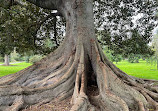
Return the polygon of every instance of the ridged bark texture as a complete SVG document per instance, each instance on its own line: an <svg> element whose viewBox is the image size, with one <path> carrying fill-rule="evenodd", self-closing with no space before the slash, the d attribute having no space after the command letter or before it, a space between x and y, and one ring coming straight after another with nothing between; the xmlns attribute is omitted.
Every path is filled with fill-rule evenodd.
<svg viewBox="0 0 158 111"><path fill-rule="evenodd" d="M5 54L4 61L4 65L9 66L10 64L9 59L9 55L7 54Z"/></svg>

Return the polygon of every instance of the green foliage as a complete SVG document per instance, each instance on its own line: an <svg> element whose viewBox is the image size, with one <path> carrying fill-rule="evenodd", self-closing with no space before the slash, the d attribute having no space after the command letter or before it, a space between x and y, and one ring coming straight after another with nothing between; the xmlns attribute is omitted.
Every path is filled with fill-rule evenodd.
<svg viewBox="0 0 158 111"><path fill-rule="evenodd" d="M34 15L31 15L31 11L29 9L29 5L27 10L25 7L23 7L16 5L17 6L13 6L8 9L2 10L2 9L0 10L1 14L1 15L2 20L0 24L0 50L1 54L9 54L13 51L14 47L17 47L18 50L16 51L25 51L30 48L34 49L33 44L33 36L32 32L35 32L35 27L30 27L29 30L30 28L29 34L27 30L30 25L34 24L34 23L36 19L36 15L34 12ZM39 8L35 9L37 10L34 9L34 11L39 11Z"/></svg>
<svg viewBox="0 0 158 111"><path fill-rule="evenodd" d="M0 0L0 7L6 9L4 8L9 8L10 4L11 6L11 1L7 0Z"/></svg>
<svg viewBox="0 0 158 111"><path fill-rule="evenodd" d="M116 62L116 65L118 61L119 63L122 59L122 56L118 54L117 55L113 55L111 59L113 61L111 62Z"/></svg>
<svg viewBox="0 0 158 111"><path fill-rule="evenodd" d="M118 61L119 62L124 58L119 54L114 54L113 51L107 49L109 48L105 47L104 48L104 52L106 56L107 56L110 61L115 62L116 62L116 65Z"/></svg>
<svg viewBox="0 0 158 111"><path fill-rule="evenodd" d="M12 62L17 61L25 61L25 58L21 55L18 53L14 52L12 53L11 54L11 60Z"/></svg>
<svg viewBox="0 0 158 111"><path fill-rule="evenodd" d="M133 63L139 63L139 58L140 60L141 56L142 55L134 54L133 53L129 55L128 58L128 62Z"/></svg>
<svg viewBox="0 0 158 111"><path fill-rule="evenodd" d="M123 55L127 57L128 55L132 53L137 54L150 54L152 55L153 53L149 47L148 44L151 40L152 36L152 30L158 25L157 18L154 12L156 12L157 8L157 0L137 0L139 1L131 0L132 1L123 0L117 1L119 0L96 0L94 4L95 8L94 7L95 17L95 26L97 29L101 29L103 31L97 30L96 29L97 34L101 37L100 42L104 45L108 45L109 49L114 51L114 53Z"/></svg>
<svg viewBox="0 0 158 111"><path fill-rule="evenodd" d="M35 63L41 60L43 57L39 55L35 55L31 57L30 56L29 62L34 64Z"/></svg>
<svg viewBox="0 0 158 111"><path fill-rule="evenodd" d="M28 56L24 56L24 61L27 63L29 63L30 56L26 55Z"/></svg>
<svg viewBox="0 0 158 111"><path fill-rule="evenodd" d="M3 62L4 60L4 58L0 56L0 62Z"/></svg>
<svg viewBox="0 0 158 111"><path fill-rule="evenodd" d="M96 31L101 34L101 40L102 44L109 46L110 50L114 50L115 55L124 53L125 57L131 53L140 54L152 53L147 45L150 40L151 35L151 31L157 22L154 22L156 18L153 13L157 9L157 5L156 0L150 0L152 1L145 0L137 1L131 0L133 1L126 1L122 0L118 2L117 0L112 0L108 1L104 0L94 0L95 25ZM31 50L35 53L42 53L47 54L55 49L59 45L63 38L62 37L65 31L65 23L63 18L58 16L56 17L51 16L47 17L53 12L49 10L42 9L23 0L22 5L13 5L13 3L10 3L10 0L1 0L0 9L1 14L0 15L1 20L0 21L0 44L1 42L0 51L2 53L10 53L13 49L13 47L17 47L18 53L22 53L27 52ZM45 42L48 39L50 39L54 45L52 49L48 47L44 48ZM133 18L142 13L142 17L133 23ZM100 33L97 29L103 29L104 31Z"/></svg>
<svg viewBox="0 0 158 111"><path fill-rule="evenodd" d="M19 61L18 60L19 56L20 57L18 53L17 54L15 50L14 53L13 51L10 55L11 62Z"/></svg>
<svg viewBox="0 0 158 111"><path fill-rule="evenodd" d="M151 64L152 65L156 65L157 67L157 71L158 69L158 30L156 34L154 34L152 42L152 48L154 51L154 55L150 57L149 56L147 62Z"/></svg>
<svg viewBox="0 0 158 111"><path fill-rule="evenodd" d="M100 33L99 35L101 36L100 39L101 44L104 45L108 46L109 49L112 50L115 55L120 54L125 57L128 57L128 55L133 54L137 54L146 55L148 54L153 55L153 51L151 49L148 45L148 41L144 38L145 37L141 35L136 31L138 30L133 30L131 34L130 33L129 37L125 38L121 36L117 35L118 36L111 36L109 32L105 31L101 31L98 33Z"/></svg>
<svg viewBox="0 0 158 111"><path fill-rule="evenodd" d="M158 57L154 55L153 56L149 56L146 60L146 62L152 66L156 66L158 71Z"/></svg>
<svg viewBox="0 0 158 111"><path fill-rule="evenodd" d="M50 16L48 15L51 15L52 11L42 9L23 0L23 3L21 0L22 5L10 5L7 9L6 7L4 8L0 6L0 53L2 55L6 54L10 54L14 49L16 46L16 51L21 54L29 52L31 50L35 53L41 53L45 54L49 53L55 49L56 48L55 45L51 49L47 51L48 48L45 49L45 41L48 39L52 39L53 42L52 43L56 44L57 42L59 46L60 41L61 43L60 38L58 39L53 37L52 35L54 28L58 27L58 29L56 29L56 37L58 37L59 35L63 35L63 31L59 31L61 25L56 25L56 27L53 27L56 22L54 22L53 16ZM57 23L62 20L60 19L61 20L57 20ZM44 33L47 32L48 34ZM48 19L47 16L49 16ZM5 0L1 0L3 1Z"/></svg>
<svg viewBox="0 0 158 111"><path fill-rule="evenodd" d="M56 43L54 42L56 41L54 41L49 38L45 39L43 42L43 46L41 48L41 53L39 49L39 52L40 54L44 55L48 54L53 51L58 47Z"/></svg>

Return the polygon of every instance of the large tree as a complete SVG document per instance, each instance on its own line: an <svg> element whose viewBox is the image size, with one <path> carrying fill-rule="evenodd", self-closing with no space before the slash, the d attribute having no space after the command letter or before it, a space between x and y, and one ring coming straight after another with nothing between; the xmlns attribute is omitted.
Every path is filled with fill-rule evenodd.
<svg viewBox="0 0 158 111"><path fill-rule="evenodd" d="M150 58L153 59L156 63L157 69L158 71L158 31L157 31L153 38L152 44L153 48L154 52L155 50L155 55L154 53L153 57ZM152 60L151 59L151 61L152 61Z"/></svg>
<svg viewBox="0 0 158 111"><path fill-rule="evenodd" d="M4 111L16 111L27 106L39 103L48 102L52 100L62 100L72 95L71 101L72 105L71 111L86 111L90 110L117 111L143 111L151 109L158 110L158 91L157 87L146 84L145 80L132 77L123 72L114 65L106 58L101 49L98 43L95 35L93 13L93 0L27 0L30 2L40 7L52 10L56 10L64 16L66 20L66 33L65 38L63 42L55 52L53 52L39 62L15 74L10 75L0 78L0 109ZM98 91L97 95L93 96L88 96L88 88L91 84L96 85ZM2 2L5 4L8 2Z"/></svg>

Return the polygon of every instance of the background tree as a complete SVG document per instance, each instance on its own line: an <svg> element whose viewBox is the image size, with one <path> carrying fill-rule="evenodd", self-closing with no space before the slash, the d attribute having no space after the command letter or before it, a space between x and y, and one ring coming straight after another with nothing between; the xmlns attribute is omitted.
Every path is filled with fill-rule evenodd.
<svg viewBox="0 0 158 111"><path fill-rule="evenodd" d="M156 64L157 68L158 71L158 33L157 33L153 36L152 45L153 49L155 52L153 56L149 57L149 62L153 63L151 64Z"/></svg>
<svg viewBox="0 0 158 111"><path fill-rule="evenodd" d="M157 99L158 95L157 86L153 86L150 84L146 84L147 81L154 82L154 81L140 79L132 77L121 71L106 58L101 49L96 38L94 26L93 11L93 0L39 0L27 0L30 2L40 7L52 10L56 10L65 18L66 22L66 31L65 38L63 42L56 51L50 54L39 62L18 73L0 78L0 91L0 109L3 110L15 110L15 111L30 105L40 103L45 103L54 100L59 101L64 99L70 96L72 96L71 102L72 106L70 111L104 110L109 111L127 111L131 110L142 111L151 109L158 110L158 106ZM91 86L95 86L97 92L96 95L89 95L90 93L89 87L93 87ZM3 6L7 7L10 4L6 5L7 1Z"/></svg>
<svg viewBox="0 0 158 111"><path fill-rule="evenodd" d="M157 4L156 0L144 0L136 1L132 0L132 1L127 0L127 1L123 0L119 1L113 0L99 0L95 1L95 9L96 27L96 28L101 30L97 31L100 36L101 40L100 42L104 45L108 46L110 50L113 50L115 54L121 54L126 57L131 54L141 54L145 55L149 54L152 55L153 53L149 47L148 44L151 40L152 36L152 31L157 24L158 23L156 17Z"/></svg>
<svg viewBox="0 0 158 111"><path fill-rule="evenodd" d="M113 51L109 50L107 46L104 46L103 49L105 54L110 61L115 62L116 62L116 65L118 61L119 62L123 59L122 55L118 54L115 54Z"/></svg>
<svg viewBox="0 0 158 111"><path fill-rule="evenodd" d="M30 51L34 53L35 54L47 54L57 48L62 40L63 35L63 31L62 30L58 31L61 25L62 24L58 22L62 20L61 19L57 20L56 18L59 14L55 14L50 11L42 9L33 5L29 3L23 2L20 3L20 5L15 5L11 7L8 9L1 7L0 10L1 14L0 29L0 49L1 55L4 57L5 54L5 64L8 65L9 57L8 55L16 48L16 52L17 52L24 55L25 54L30 52ZM51 40L54 45L47 47L46 42L48 42L48 39Z"/></svg>

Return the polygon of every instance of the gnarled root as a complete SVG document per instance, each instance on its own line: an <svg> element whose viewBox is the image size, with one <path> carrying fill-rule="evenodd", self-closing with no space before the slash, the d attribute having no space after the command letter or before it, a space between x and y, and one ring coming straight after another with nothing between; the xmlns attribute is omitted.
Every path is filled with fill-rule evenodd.
<svg viewBox="0 0 158 111"><path fill-rule="evenodd" d="M134 111L146 111L151 109L158 110L158 93L157 86L151 86L145 82L148 80L143 80L131 77L126 74L117 68L110 62L107 59L103 54L96 40L91 40L91 49L88 50L82 42L82 40L78 40L77 44L71 51L66 48L62 48L53 54L37 63L32 66L25 69L15 74L0 78L0 110L5 111L17 111L31 105L36 104L43 104L55 99L59 100L58 101L66 99L68 97L72 96L71 102L72 106L71 111ZM67 53L68 52L72 52L68 55L62 54L65 49ZM93 88L95 88L95 91L88 91ZM151 82L157 82L156 80ZM56 53L59 52L59 55ZM93 94L90 93L97 93Z"/></svg>

